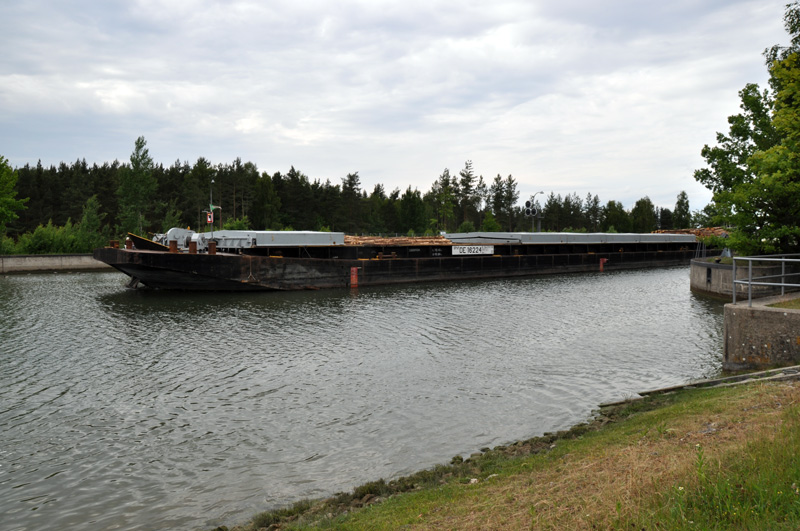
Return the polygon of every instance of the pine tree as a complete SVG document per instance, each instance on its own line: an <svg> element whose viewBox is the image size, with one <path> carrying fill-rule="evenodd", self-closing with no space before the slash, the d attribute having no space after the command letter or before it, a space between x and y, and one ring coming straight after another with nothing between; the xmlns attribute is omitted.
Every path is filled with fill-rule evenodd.
<svg viewBox="0 0 800 531"><path fill-rule="evenodd" d="M117 193L119 200L121 225L124 232L136 232L141 235L147 225L146 215L153 204L158 184L153 174L154 163L147 150L145 137L141 136L136 140L134 150L130 157L130 166L124 168L121 172L120 183Z"/></svg>

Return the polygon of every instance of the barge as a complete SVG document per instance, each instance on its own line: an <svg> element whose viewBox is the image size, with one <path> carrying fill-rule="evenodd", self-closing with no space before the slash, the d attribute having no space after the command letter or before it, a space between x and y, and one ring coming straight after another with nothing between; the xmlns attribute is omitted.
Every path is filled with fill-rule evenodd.
<svg viewBox="0 0 800 531"><path fill-rule="evenodd" d="M611 234L479 232L448 234L432 237L400 238L351 237L339 232L285 231L219 231L200 233L184 229L172 229L149 240L130 234L123 249L116 245L95 249L94 258L111 266L131 277L129 285L163 289L225 291L286 290L337 288L432 281L517 277L548 274L686 265L694 257L698 243L695 236L684 234Z"/></svg>
<svg viewBox="0 0 800 531"><path fill-rule="evenodd" d="M175 228L150 240L130 234L123 249L113 241L111 246L95 249L93 257L130 276L129 286L179 290L234 291L323 289L449 280L503 278L550 274L685 265L694 257L698 243L695 236L683 234L525 233L481 232L446 234L434 237L398 238L351 237L336 232L288 231L218 231L201 233Z"/></svg>

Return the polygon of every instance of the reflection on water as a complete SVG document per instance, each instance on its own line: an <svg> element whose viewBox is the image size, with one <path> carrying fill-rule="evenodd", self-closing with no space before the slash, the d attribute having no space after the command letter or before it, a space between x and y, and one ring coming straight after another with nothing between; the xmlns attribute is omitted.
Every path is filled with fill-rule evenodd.
<svg viewBox="0 0 800 531"><path fill-rule="evenodd" d="M178 293L124 290L124 276L114 273L9 276L0 279L0 507L12 530L78 526L152 529L214 526L304 497L325 495L366 481L409 473L475 450L567 427L588 418L596 405L644 390L716 375L721 367L722 304L690 295L687 268L521 279L311 292L232 294Z"/></svg>

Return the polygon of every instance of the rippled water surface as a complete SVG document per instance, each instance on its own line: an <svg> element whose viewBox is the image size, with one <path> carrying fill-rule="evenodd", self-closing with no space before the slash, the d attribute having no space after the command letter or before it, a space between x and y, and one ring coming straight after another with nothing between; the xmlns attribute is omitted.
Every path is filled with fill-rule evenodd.
<svg viewBox="0 0 800 531"><path fill-rule="evenodd" d="M406 474L477 450L567 427L587 419L598 404L645 390L717 375L721 366L722 305L690 294L688 267L527 279L447 283L341 291L240 294L200 294L125 290L125 276L116 273L48 274L0 277L0 511L3 528L26 530L53 528L132 529L199 528L239 522L260 510L344 490L366 481Z"/></svg>

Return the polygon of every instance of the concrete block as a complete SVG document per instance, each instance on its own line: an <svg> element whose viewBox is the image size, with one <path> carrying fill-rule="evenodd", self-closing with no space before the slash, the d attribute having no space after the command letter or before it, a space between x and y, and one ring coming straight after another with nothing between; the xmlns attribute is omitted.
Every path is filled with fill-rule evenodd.
<svg viewBox="0 0 800 531"><path fill-rule="evenodd" d="M778 366L800 364L800 311L767 306L779 301L799 297L795 294L791 296L775 297L754 301L752 307L748 307L747 301L726 304L724 308L724 341L723 368L727 370L762 369Z"/></svg>

